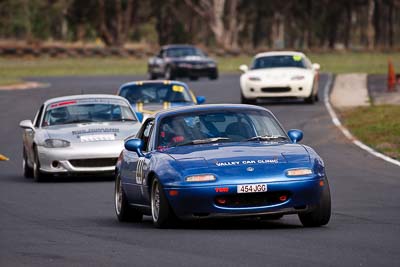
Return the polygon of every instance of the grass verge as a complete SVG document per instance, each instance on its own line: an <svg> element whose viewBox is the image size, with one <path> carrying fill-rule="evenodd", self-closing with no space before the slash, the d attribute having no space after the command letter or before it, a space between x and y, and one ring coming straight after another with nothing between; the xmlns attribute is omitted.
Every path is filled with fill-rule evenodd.
<svg viewBox="0 0 400 267"><path fill-rule="evenodd" d="M36 59L16 58L0 58L0 84L8 84L20 81L23 77L48 76L83 75L138 75L146 73L147 63L147 58L140 59L130 58L110 57L108 58L40 58ZM387 71L387 59L391 57L395 65L395 69L400 70L400 53L362 53L351 52L347 53L312 53L308 54L312 61L320 63L322 72L342 73L361 72L372 74L385 74ZM219 69L221 73L239 73L238 67L242 64L250 65L252 57L246 56L240 56L236 57L222 57L216 58L219 65Z"/></svg>
<svg viewBox="0 0 400 267"><path fill-rule="evenodd" d="M389 156L400 161L400 105L380 105L382 106L361 107L341 112L341 116L345 125L360 141Z"/></svg>

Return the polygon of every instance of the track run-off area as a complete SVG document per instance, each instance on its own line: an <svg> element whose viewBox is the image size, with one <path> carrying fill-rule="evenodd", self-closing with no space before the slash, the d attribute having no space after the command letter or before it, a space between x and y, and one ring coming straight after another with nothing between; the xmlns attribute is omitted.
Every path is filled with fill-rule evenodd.
<svg viewBox="0 0 400 267"><path fill-rule="evenodd" d="M191 222L178 229L155 229L149 216L141 223L119 223L116 218L113 203L114 181L102 178L65 178L44 183L36 183L22 176L22 131L17 124L24 119L33 119L35 113L44 100L54 97L82 93L107 93L114 94L122 83L146 78L142 77L62 77L29 79L44 83L50 83L50 87L27 90L0 91L0 153L10 159L0 162L0 266L251 266L398 266L400 262L399 240L400 236L400 167L384 161L353 145L333 123L323 101L323 90L330 76L322 74L320 81L319 102L311 105L298 101L263 102L259 104L271 110L287 130L294 128L304 131L303 143L312 146L324 159L331 188L332 206L332 217L328 226L317 228L303 228L296 215L288 215L279 220L267 221L252 219L204 221ZM203 79L193 82L184 80L196 94L206 96L208 103L240 103L239 75L222 75L216 82Z"/></svg>

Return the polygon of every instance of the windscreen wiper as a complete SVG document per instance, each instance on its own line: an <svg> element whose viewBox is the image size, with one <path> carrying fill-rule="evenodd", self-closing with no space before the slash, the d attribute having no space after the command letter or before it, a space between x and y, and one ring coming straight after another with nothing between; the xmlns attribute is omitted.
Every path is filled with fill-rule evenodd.
<svg viewBox="0 0 400 267"><path fill-rule="evenodd" d="M230 139L231 138L223 137L214 137L212 138L198 139L187 142L181 143L176 145L178 146L191 145L204 144L220 142L225 141L229 141Z"/></svg>
<svg viewBox="0 0 400 267"><path fill-rule="evenodd" d="M289 139L285 136L279 135L265 135L261 136L255 136L251 138L247 139L245 140L247 141L264 141L281 140L285 140Z"/></svg>
<svg viewBox="0 0 400 267"><path fill-rule="evenodd" d="M136 121L138 120L127 118L123 118L119 119L113 119L109 121L123 121L121 122L130 121Z"/></svg>

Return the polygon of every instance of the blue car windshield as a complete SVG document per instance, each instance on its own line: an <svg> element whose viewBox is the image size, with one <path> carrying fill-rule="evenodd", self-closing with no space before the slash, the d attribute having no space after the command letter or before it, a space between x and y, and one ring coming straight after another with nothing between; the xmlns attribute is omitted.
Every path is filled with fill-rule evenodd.
<svg viewBox="0 0 400 267"><path fill-rule="evenodd" d="M185 114L167 117L161 120L158 132L158 148L166 148L176 146L202 144L216 142L270 141L277 142L288 141L287 136L284 131L276 120L269 112L261 110L242 110L238 111L208 111L206 112Z"/></svg>
<svg viewBox="0 0 400 267"><path fill-rule="evenodd" d="M255 59L252 64L251 69L276 68L290 67L299 68L307 68L307 63L303 57L296 55L281 55L279 56L272 56L260 57Z"/></svg>
<svg viewBox="0 0 400 267"><path fill-rule="evenodd" d="M139 84L127 85L121 89L119 95L126 98L132 105L138 102L141 102L145 104L150 103L156 104L157 103L161 104L165 102L187 102L192 103L193 101L192 96L184 86L177 84L153 83L147 83L143 84L137 83Z"/></svg>

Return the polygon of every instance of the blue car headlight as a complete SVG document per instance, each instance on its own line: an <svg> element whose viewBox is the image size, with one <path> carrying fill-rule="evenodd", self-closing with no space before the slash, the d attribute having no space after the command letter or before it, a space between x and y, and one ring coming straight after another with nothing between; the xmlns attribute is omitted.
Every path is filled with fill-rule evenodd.
<svg viewBox="0 0 400 267"><path fill-rule="evenodd" d="M213 175L209 174L204 174L202 175L194 175L186 177L185 180L188 182L200 182L215 181L216 179L217 178Z"/></svg>
<svg viewBox="0 0 400 267"><path fill-rule="evenodd" d="M311 169L307 168L300 168L298 169L293 169L289 170L286 172L287 176L292 176L290 177L297 176L303 176L310 175L314 172Z"/></svg>
<svg viewBox="0 0 400 267"><path fill-rule="evenodd" d="M68 147L70 146L70 142L65 140L59 139L46 139L44 143L44 147L49 148L57 148Z"/></svg>

